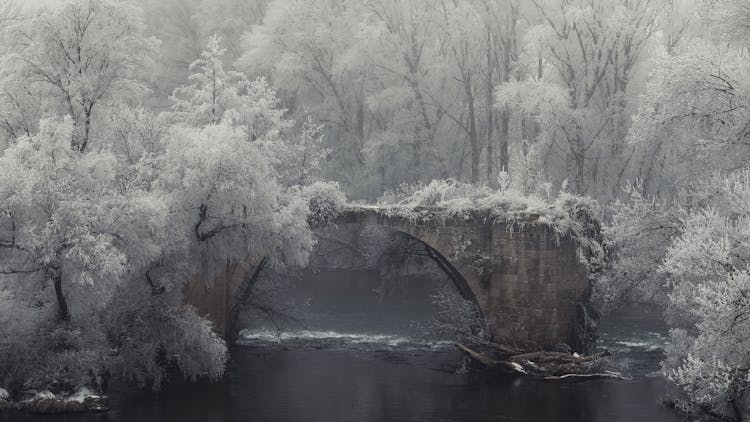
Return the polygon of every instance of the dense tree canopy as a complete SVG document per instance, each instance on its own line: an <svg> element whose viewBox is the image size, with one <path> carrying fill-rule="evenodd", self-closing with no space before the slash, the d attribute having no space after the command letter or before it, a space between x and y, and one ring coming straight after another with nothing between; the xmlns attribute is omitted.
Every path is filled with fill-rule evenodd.
<svg viewBox="0 0 750 422"><path fill-rule="evenodd" d="M317 128L310 122L295 123L278 107L279 101L263 79L251 81L238 71L223 71L221 38L209 38L206 49L189 69L193 74L172 96L172 112L160 114L138 104L148 92L143 70L155 57L156 40L148 35L139 10L126 3L103 0L83 0L64 4L12 23L13 47L3 58L5 84L3 111L8 145L0 155L3 178L0 182L0 310L27 317L2 324L1 352L3 385L31 385L47 389L50 382L68 388L81 384L106 388L106 379L112 371L145 386L159 388L170 365L176 365L187 378L222 375L227 349L205 317L183 302L183 285L200 274L208 280L251 256L263 257L276 267L304 265L314 242L307 223L310 207L296 184L310 179L316 159ZM11 334L20 330L40 332L41 344L28 343ZM15 357L23 348L38 349L37 357L20 364ZM19 102L13 93L24 95L28 102ZM68 343L62 349L53 342Z"/></svg>
<svg viewBox="0 0 750 422"><path fill-rule="evenodd" d="M329 221L344 201L340 188L354 199L396 198L403 184L424 186L423 194L442 189L523 194L541 201L587 195L600 202L608 260L598 270L594 296L603 310L635 298L659 302L666 308L673 339L663 370L686 394L682 407L737 421L750 414L747 366L748 261L750 59L748 55L750 8L745 0L341 0L49 0L43 4L0 1L0 385L105 384L109 374L118 374L145 386L159 387L174 364L189 378L222 374L227 350L206 319L184 303L183 287L199 273L213 277L251 256L272 264L274 269L304 266L315 242L308 224ZM16 341L22 332L34 332L40 342Z"/></svg>

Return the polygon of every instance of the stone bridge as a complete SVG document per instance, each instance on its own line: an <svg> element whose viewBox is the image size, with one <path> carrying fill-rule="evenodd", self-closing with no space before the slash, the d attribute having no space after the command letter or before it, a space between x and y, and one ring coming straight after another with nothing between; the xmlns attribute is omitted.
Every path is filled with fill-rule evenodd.
<svg viewBox="0 0 750 422"><path fill-rule="evenodd" d="M548 347L565 342L581 351L575 328L582 320L583 305L590 295L590 286L586 267L578 260L578 246L575 239L568 237L556 237L550 227L537 221L537 217L531 216L523 224L498 222L480 213L463 218L442 218L440 211L429 207L416 208L408 217L381 206L353 206L345 209L336 219L335 224L378 225L414 237L425 244L440 266L454 282L463 296L474 301L478 305L493 339L515 342L529 342ZM228 335L231 331L232 311L245 293L243 288L253 276L257 265L251 260L234 269L232 275L224 277L209 286L197 279L187 287L187 301L209 315L221 335Z"/></svg>

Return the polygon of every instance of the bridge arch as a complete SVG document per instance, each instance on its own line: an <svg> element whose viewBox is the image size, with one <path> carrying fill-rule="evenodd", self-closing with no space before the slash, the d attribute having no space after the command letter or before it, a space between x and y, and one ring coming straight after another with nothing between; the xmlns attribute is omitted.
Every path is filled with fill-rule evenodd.
<svg viewBox="0 0 750 422"><path fill-rule="evenodd" d="M399 233L407 236L412 239L416 240L424 245L430 257L450 279L463 298L472 302L478 306L478 302L473 287L467 281L464 275L459 269L455 268L453 262L446 257L444 249L440 245L430 244L428 240L418 237L412 233L388 227L391 232Z"/></svg>
<svg viewBox="0 0 750 422"><path fill-rule="evenodd" d="M344 209L333 223L381 226L413 237L435 252L463 296L475 302L485 320L490 334L495 340L536 344L540 347L551 347L563 342L573 346L578 343L576 327L579 323L580 306L587 302L590 295L590 286L587 268L579 261L578 246L574 238L556 236L550 227L535 221L522 225L499 222L486 216L478 215L461 218L433 218L438 214L428 209L419 210L408 217L386 209L370 206L357 206ZM243 264L235 276L223 276L209 287L201 281L190 283L187 289L187 301L209 315L221 335L230 334L231 311L248 279L257 269L257 263L251 260Z"/></svg>

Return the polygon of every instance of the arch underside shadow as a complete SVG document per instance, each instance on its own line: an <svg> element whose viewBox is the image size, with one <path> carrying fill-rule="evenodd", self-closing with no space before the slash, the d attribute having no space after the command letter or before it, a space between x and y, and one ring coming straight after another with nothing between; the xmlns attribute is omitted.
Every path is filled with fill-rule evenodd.
<svg viewBox="0 0 750 422"><path fill-rule="evenodd" d="M474 292L462 273L453 265L449 259L444 256L442 252L428 242L412 233L389 226L379 226L391 232L400 234L417 241L424 246L427 257L432 260L449 279L463 298L470 301L476 305L478 310L482 312ZM368 224L349 223L352 225L357 225L364 226Z"/></svg>
<svg viewBox="0 0 750 422"><path fill-rule="evenodd" d="M486 287L485 279L473 261L484 252L491 253L491 232L481 229L482 226L470 221L460 225L449 221L417 221L367 211L369 212L358 212L343 216L335 222L335 226L370 226L382 228L392 233L398 233L423 245L426 254L450 280L462 298L474 304L487 331L493 332L488 323L492 320L491 315L490 299ZM485 273L490 275L491 269Z"/></svg>
<svg viewBox="0 0 750 422"><path fill-rule="evenodd" d="M266 262L266 258L258 259L248 258L247 260L237 264L232 272L220 275L212 288L207 288L197 295L205 299L218 295L223 296L218 302L224 304L225 309L221 310L216 306L206 305L201 302L198 308L213 316L210 318L215 321L217 331L225 338L233 341L239 333L236 326L240 307L246 303L250 291L257 280ZM351 223L340 224L340 226L373 226L380 227L390 232L399 234L416 241L424 247L427 257L433 261L448 278L459 293L461 297L475 305L480 317L484 321L484 310L478 300L474 291L463 275L439 249L413 233L392 226L353 222ZM202 286L203 282L197 285Z"/></svg>

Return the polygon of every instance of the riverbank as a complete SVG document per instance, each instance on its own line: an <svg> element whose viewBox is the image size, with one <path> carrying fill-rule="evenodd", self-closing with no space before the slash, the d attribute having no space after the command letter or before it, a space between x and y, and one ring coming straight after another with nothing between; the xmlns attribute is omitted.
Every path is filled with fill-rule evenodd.
<svg viewBox="0 0 750 422"><path fill-rule="evenodd" d="M107 396L96 394L84 387L79 389L73 394L55 394L49 391L35 392L29 392L24 399L17 401L12 401L6 390L0 388L0 412L13 413L50 414L95 413L105 412L109 410Z"/></svg>

